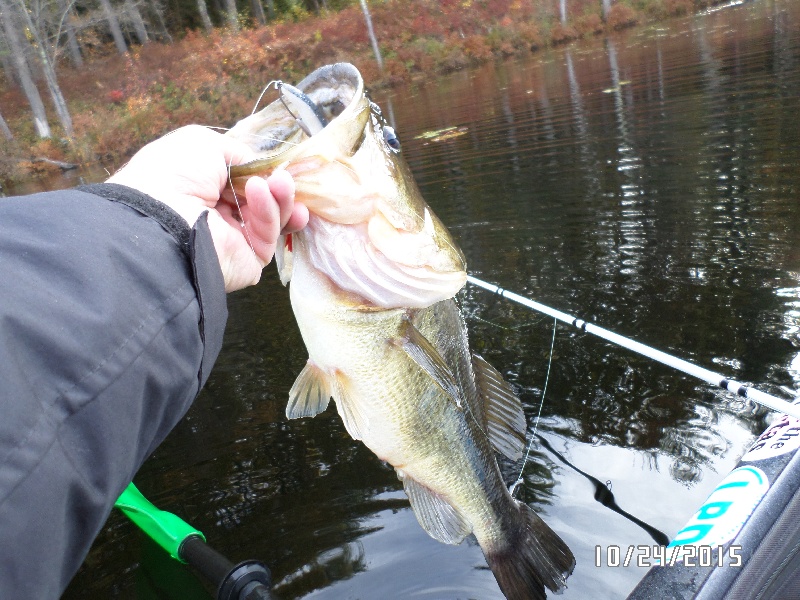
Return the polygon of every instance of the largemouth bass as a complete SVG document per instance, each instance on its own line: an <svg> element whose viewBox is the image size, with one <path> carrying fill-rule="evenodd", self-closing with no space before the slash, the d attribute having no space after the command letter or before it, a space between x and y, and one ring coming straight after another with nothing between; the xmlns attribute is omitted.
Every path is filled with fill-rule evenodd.
<svg viewBox="0 0 800 600"><path fill-rule="evenodd" d="M332 397L349 434L395 468L419 522L428 534L443 543L458 544L470 533L474 534L503 593L511 600L545 599L545 588L559 592L576 564L570 549L532 510L511 496L501 476L494 452L519 461L525 443L525 422L520 401L493 366L469 351L465 323L453 298L466 282L465 258L446 229L424 201L398 149L398 141L364 91L363 79L352 64L335 64L318 69L294 87L279 88L280 98L259 112L241 121L228 134L249 143L263 158L230 169L233 188L241 191L248 176L286 167L296 180L296 200L309 206L309 226L283 241L276 256L282 281L290 284L291 304L310 358L288 394L287 418L313 417L326 409Z"/></svg>

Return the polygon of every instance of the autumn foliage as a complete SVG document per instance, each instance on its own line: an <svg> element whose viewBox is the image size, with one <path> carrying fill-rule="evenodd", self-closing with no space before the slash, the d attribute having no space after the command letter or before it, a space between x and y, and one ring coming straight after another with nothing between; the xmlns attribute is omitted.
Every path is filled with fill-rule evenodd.
<svg viewBox="0 0 800 600"><path fill-rule="evenodd" d="M357 2L338 12L278 22L234 33L220 28L208 36L192 30L173 44L150 43L136 48L124 56L112 55L96 57L79 71L62 64L58 77L73 116L75 137L68 142L37 142L22 93L5 82L0 89L0 104L17 140L0 150L0 178L21 174L18 167L38 152L81 163L100 161L113 169L147 141L190 122L226 128L251 111L264 86L275 78L295 82L320 65L337 61L354 62L372 88L430 76L501 57L530 52L541 47L628 26L647 18L685 12L694 0L620 0L615 3L605 24L600 17L600 0L568 0L570 21L564 26L557 20L558 6L555 0L374 0L370 3L373 21L384 59L384 71L379 71L367 35L364 18Z"/></svg>

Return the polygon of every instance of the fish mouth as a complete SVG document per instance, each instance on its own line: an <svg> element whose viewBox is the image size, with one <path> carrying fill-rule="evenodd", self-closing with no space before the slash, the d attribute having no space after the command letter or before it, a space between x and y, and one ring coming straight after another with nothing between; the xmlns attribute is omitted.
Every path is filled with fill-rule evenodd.
<svg viewBox="0 0 800 600"><path fill-rule="evenodd" d="M245 164L231 167L231 178L252 175L266 168L272 167L303 153L299 147L314 136L304 129L302 122L285 100L292 96L281 91L282 86L298 91L318 110L317 117L325 120L323 130L335 129L336 147L346 153L353 153L366 120L357 116L370 109L370 102L366 97L363 80L357 68L349 63L337 63L318 68L293 87L278 80L270 83L266 89L275 86L280 96L262 109L239 121L225 134L246 143L258 155L258 159Z"/></svg>
<svg viewBox="0 0 800 600"><path fill-rule="evenodd" d="M400 153L400 142L377 105L368 98L360 72L348 62L320 67L294 86L276 81L279 97L260 111L240 121L226 134L247 143L260 158L230 168L231 185L236 193L242 193L248 176L267 176L276 168L285 168L295 180L295 201L305 204L310 214L309 227L296 235L298 241L314 235L315 266L345 290L358 294L377 306L420 308L455 295L467 281L464 255L424 199ZM291 278L281 273L284 283Z"/></svg>
<svg viewBox="0 0 800 600"><path fill-rule="evenodd" d="M306 204L310 213L338 223L351 224L367 220L374 210L374 200L381 192L365 182L369 178L370 166L352 164L353 156L362 148L374 121L381 119L380 111L366 96L363 80L358 70L350 63L338 63L320 67L294 86L274 81L280 94L282 85L297 91L307 104L314 105L307 118L325 120L313 135L292 106L302 108L302 101L291 106L292 94L282 94L263 109L241 120L225 134L249 145L259 158L244 164L230 167L230 184L236 193L242 194L247 178L255 175L266 177L277 168L285 168L295 179L296 201ZM384 141L387 151L392 148Z"/></svg>

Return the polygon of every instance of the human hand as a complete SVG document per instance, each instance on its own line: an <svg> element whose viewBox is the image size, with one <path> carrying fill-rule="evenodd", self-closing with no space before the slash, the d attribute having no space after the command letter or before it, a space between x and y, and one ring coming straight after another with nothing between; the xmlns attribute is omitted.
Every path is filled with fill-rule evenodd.
<svg viewBox="0 0 800 600"><path fill-rule="evenodd" d="M308 221L308 210L303 204L294 204L294 182L287 172L278 169L269 178L253 177L246 182L244 196L238 195L238 206L232 196L221 194L228 181L227 168L256 158L254 152L243 143L198 125L191 125L179 129L146 145L135 154L127 164L109 178L107 182L125 185L143 192L169 206L192 226L204 211L209 211L208 223L224 278L226 293L258 283L263 268L270 262L275 252L278 235L302 229ZM245 227L238 220L240 214Z"/></svg>

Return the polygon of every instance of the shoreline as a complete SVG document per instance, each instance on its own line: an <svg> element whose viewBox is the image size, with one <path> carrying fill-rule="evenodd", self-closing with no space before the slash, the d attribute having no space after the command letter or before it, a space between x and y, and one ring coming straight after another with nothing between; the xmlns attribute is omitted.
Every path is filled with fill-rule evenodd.
<svg viewBox="0 0 800 600"><path fill-rule="evenodd" d="M66 67L59 70L59 81L72 113L75 135L71 141L60 139L57 127L51 139L37 139L20 89L1 88L0 103L16 139L0 148L0 182L11 183L42 175L60 172L61 164L118 168L143 144L185 124L198 123L228 127L251 111L252 103L269 80L278 79L295 82L318 66L337 61L353 62L372 89L390 88L410 81L419 82L443 74L570 43L699 12L719 3L696 0L638 0L635 5L620 1L613 5L605 24L601 21L599 1L572 0L566 26L538 0L389 0L371 5L370 11L383 58L383 72L378 67L358 5L292 22L282 21L233 33L220 28L207 35L192 31L171 44L151 43L133 48L127 55L108 55L89 60L81 70Z"/></svg>

